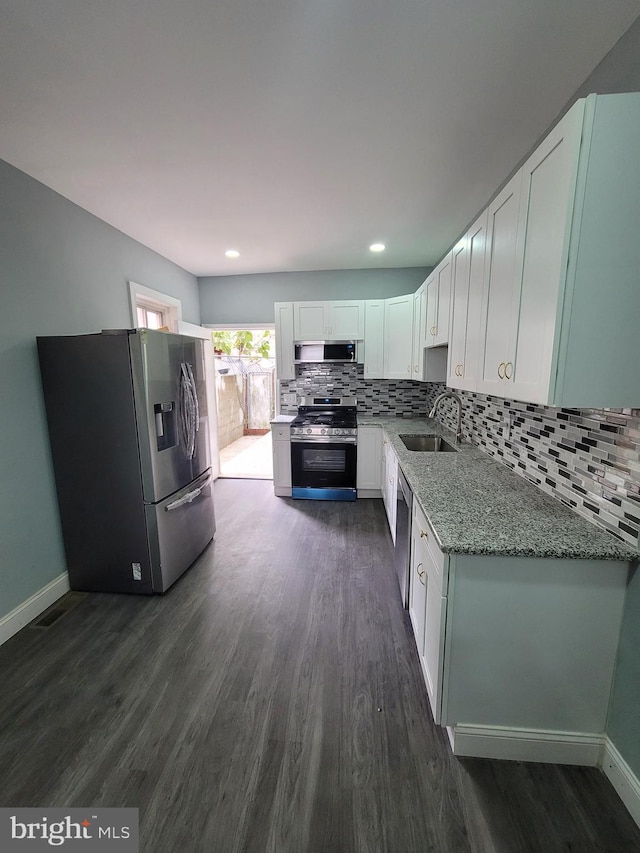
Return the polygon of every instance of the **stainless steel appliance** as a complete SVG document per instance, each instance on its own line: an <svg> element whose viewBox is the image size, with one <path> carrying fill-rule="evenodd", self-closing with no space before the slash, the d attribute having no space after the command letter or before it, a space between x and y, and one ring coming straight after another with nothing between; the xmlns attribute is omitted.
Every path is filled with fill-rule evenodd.
<svg viewBox="0 0 640 853"><path fill-rule="evenodd" d="M71 589L108 592L163 593L190 566L214 536L215 528L205 389L203 341L184 336L149 330L118 330L71 337L38 337L37 343L65 550Z"/></svg>
<svg viewBox="0 0 640 853"><path fill-rule="evenodd" d="M306 342L295 342L294 347L294 363L298 364L327 362L332 363L355 363L357 359L357 345L355 341L308 341Z"/></svg>
<svg viewBox="0 0 640 853"><path fill-rule="evenodd" d="M413 495L410 487L398 465L397 477L396 510L396 526L394 562L400 588L402 604L406 610L409 606L410 551L411 547L411 519Z"/></svg>
<svg viewBox="0 0 640 853"><path fill-rule="evenodd" d="M356 500L357 427L356 412L356 399L325 396L303 398L296 417L290 427L291 443L292 497L302 499L337 500Z"/></svg>

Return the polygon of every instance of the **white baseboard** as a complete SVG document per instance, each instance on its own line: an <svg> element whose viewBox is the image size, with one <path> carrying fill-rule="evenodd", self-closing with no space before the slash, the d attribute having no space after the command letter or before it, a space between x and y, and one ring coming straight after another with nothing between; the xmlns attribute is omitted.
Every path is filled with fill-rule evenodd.
<svg viewBox="0 0 640 853"><path fill-rule="evenodd" d="M507 760L528 761L589 766L600 766L604 752L605 734L600 734L537 730L531 730L473 725L455 725L453 729L453 751L456 756L479 757Z"/></svg>
<svg viewBox="0 0 640 853"><path fill-rule="evenodd" d="M636 823L640 827L640 781L620 754L610 738L606 736L602 764L602 770L609 780Z"/></svg>
<svg viewBox="0 0 640 853"><path fill-rule="evenodd" d="M70 589L68 573L64 572L9 613L0 619L0 646L8 640L22 628L36 618L45 610Z"/></svg>

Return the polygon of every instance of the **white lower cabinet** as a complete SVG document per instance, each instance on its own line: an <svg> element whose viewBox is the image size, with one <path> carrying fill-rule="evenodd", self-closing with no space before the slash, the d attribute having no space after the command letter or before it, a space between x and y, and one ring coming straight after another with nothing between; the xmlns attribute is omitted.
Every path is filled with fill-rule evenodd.
<svg viewBox="0 0 640 853"><path fill-rule="evenodd" d="M383 501L391 533L392 539L395 545L395 533L397 502L397 472L398 466L397 457L387 438L383 436L382 443L382 458L381 463L382 485L381 483Z"/></svg>
<svg viewBox="0 0 640 853"><path fill-rule="evenodd" d="M432 530L414 497L412 513L412 543L409 602L409 611L432 714L436 723L440 723L444 649L444 633L447 599L442 595L445 558L438 548Z"/></svg>
<svg viewBox="0 0 640 853"><path fill-rule="evenodd" d="M434 722L449 727L455 754L527 760L591 763L590 741L605 731L629 566L625 562L442 553L423 511L414 496L409 611Z"/></svg>
<svg viewBox="0 0 640 853"><path fill-rule="evenodd" d="M382 430L379 426L359 426L357 432L357 471L356 482L358 498L369 497L380 497L381 491Z"/></svg>
<svg viewBox="0 0 640 853"><path fill-rule="evenodd" d="M290 428L289 424L272 423L272 446L274 491L275 495L280 496L290 497L292 489L291 459Z"/></svg>

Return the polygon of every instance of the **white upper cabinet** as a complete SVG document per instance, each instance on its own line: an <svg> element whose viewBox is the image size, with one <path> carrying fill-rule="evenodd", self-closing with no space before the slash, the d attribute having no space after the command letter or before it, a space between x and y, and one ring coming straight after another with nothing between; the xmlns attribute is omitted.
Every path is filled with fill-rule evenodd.
<svg viewBox="0 0 640 853"><path fill-rule="evenodd" d="M328 303L324 302L313 302L297 302L293 303L294 309L294 336L295 340L324 340L328 335L328 312L327 307Z"/></svg>
<svg viewBox="0 0 640 853"><path fill-rule="evenodd" d="M412 359L412 379L419 381L424 381L424 366L425 362L424 357L425 352L424 333L426 321L426 293L425 284L422 284L418 290L413 294L413 336Z"/></svg>
<svg viewBox="0 0 640 853"><path fill-rule="evenodd" d="M640 373L637 369L637 319L640 315L640 290L638 286L640 202L640 94L592 96L575 104L489 208L487 271L483 307L480 392L558 407L624 407L640 402Z"/></svg>
<svg viewBox="0 0 640 853"><path fill-rule="evenodd" d="M295 340L358 340L364 338L364 300L350 300L326 302L294 302L294 328Z"/></svg>
<svg viewBox="0 0 640 853"><path fill-rule="evenodd" d="M293 302L278 302L274 304L275 314L276 378L282 380L290 380L295 378L294 354L293 313Z"/></svg>
<svg viewBox="0 0 640 853"><path fill-rule="evenodd" d="M483 213L454 248L452 254L451 324L448 351L447 385L453 388L471 391L476 391L478 376L478 354L485 267L485 255L487 236L488 210Z"/></svg>
<svg viewBox="0 0 640 853"><path fill-rule="evenodd" d="M395 379L412 379L412 364L413 294L390 298L385 300L384 341L384 378Z"/></svg>
<svg viewBox="0 0 640 853"><path fill-rule="evenodd" d="M364 300L342 301L329 303L329 325L331 337L340 340L361 340L364 336Z"/></svg>
<svg viewBox="0 0 640 853"><path fill-rule="evenodd" d="M545 403L550 399L551 372L559 295L567 264L568 234L572 215L585 103L581 101L572 109L543 142L522 169L522 199L519 227L524 236L523 259L520 287L515 289L512 310L512 324L507 381L511 383L509 395L532 402Z"/></svg>
<svg viewBox="0 0 640 853"><path fill-rule="evenodd" d="M384 378L384 331L385 299L365 300L364 359L364 379Z"/></svg>
<svg viewBox="0 0 640 853"><path fill-rule="evenodd" d="M452 264L452 252L449 252L432 273L425 283L426 287L427 308L426 343L427 347L444 345L448 343L449 337L449 323L451 288Z"/></svg>
<svg viewBox="0 0 640 853"><path fill-rule="evenodd" d="M518 232L522 175L520 170L509 182L488 207L488 232L485 283L483 303L478 390L493 395L506 396L505 381L509 374L510 350L512 338L512 304L517 300L522 262L522 235Z"/></svg>

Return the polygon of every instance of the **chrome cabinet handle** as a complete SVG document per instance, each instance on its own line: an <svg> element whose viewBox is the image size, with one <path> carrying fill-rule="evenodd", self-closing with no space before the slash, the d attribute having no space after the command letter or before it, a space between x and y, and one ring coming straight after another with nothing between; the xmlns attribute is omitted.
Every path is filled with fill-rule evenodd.
<svg viewBox="0 0 640 853"><path fill-rule="evenodd" d="M501 362L498 367L497 370L498 376L500 379L504 379L505 377L506 364L505 362ZM502 373L501 371L502 368Z"/></svg>
<svg viewBox="0 0 640 853"><path fill-rule="evenodd" d="M416 569L417 573L422 584L426 586L424 579L425 573L426 575L426 570L424 570L420 571L420 567L423 565L421 561L417 566Z"/></svg>
<svg viewBox="0 0 640 853"><path fill-rule="evenodd" d="M420 532L420 538L426 538L428 541L428 532L425 531L421 529Z"/></svg>
<svg viewBox="0 0 640 853"><path fill-rule="evenodd" d="M505 378L509 380L512 378L513 372L513 363L508 361L505 365L505 369L504 374ZM512 372L507 372L510 367L511 371Z"/></svg>

